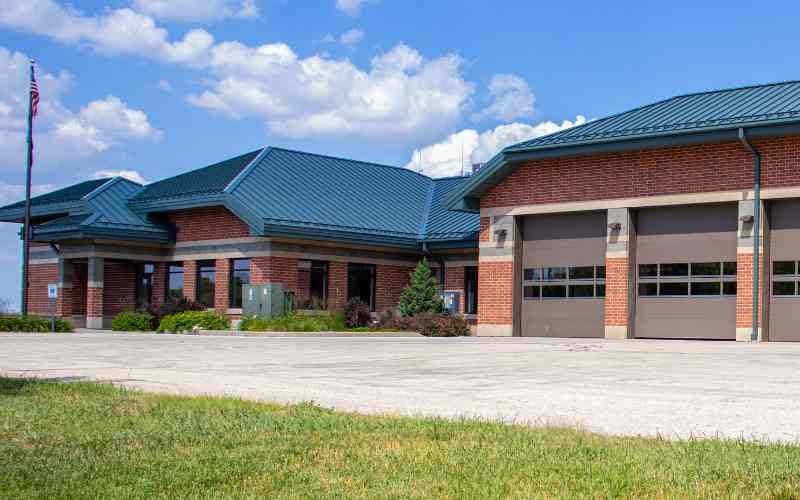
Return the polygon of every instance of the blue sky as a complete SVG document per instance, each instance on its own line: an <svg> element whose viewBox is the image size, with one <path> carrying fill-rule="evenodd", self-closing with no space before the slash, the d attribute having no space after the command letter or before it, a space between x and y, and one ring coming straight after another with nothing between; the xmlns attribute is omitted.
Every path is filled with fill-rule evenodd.
<svg viewBox="0 0 800 500"><path fill-rule="evenodd" d="M459 174L462 164L484 161L502 146L681 93L798 78L798 3L778 2L757 9L749 2L617 2L597 2L330 0L120 0L116 1L0 0L0 202L13 202L21 195L24 178L24 108L27 89L25 59L37 59L43 102L36 128L37 156L34 183L39 191L114 172L151 182L268 144L416 168L435 176ZM8 225L1 231L0 297L17 302L19 245Z"/></svg>

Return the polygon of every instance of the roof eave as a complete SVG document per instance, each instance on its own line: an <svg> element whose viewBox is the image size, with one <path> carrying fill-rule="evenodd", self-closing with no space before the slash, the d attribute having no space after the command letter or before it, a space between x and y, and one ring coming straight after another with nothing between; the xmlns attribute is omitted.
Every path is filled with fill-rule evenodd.
<svg viewBox="0 0 800 500"><path fill-rule="evenodd" d="M351 243L372 245L417 250L419 242L416 238L374 234L324 228L317 228L279 225L265 222L262 235L268 237L282 237Z"/></svg>
<svg viewBox="0 0 800 500"><path fill-rule="evenodd" d="M497 155L493 165L486 167L457 192L452 194L445 204L451 210L474 212L480 212L479 198L506 177L522 162L559 157L609 153L718 142L737 141L739 128L746 128L749 137L773 137L800 134L800 122L795 121L763 123L745 123L710 129L663 132L628 138L610 138L576 144L551 145L521 150L505 150Z"/></svg>

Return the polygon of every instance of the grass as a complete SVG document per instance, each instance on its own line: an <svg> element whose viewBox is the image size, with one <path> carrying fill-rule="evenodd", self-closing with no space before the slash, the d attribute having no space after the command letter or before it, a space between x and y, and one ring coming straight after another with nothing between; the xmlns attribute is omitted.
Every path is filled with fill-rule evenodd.
<svg viewBox="0 0 800 500"><path fill-rule="evenodd" d="M295 313L269 318L248 317L244 318L240 329L244 331L259 332L358 332L362 333L388 331L383 329L367 327L351 328L346 325L344 313L338 312L334 314L326 313L313 314Z"/></svg>
<svg viewBox="0 0 800 500"><path fill-rule="evenodd" d="M228 399L175 397L128 391L102 384L53 382L0 378L0 496L21 498L130 497L421 498L549 498L648 497L652 498L725 497L799 498L800 486L800 447L713 440L667 441L655 439L605 437L565 428L532 428L475 421L364 416L329 411L310 404L283 406Z"/></svg>

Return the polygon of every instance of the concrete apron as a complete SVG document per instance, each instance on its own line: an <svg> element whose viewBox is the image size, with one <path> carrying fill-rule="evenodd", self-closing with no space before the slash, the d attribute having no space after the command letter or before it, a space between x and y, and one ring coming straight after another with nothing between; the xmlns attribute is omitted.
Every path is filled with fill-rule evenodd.
<svg viewBox="0 0 800 500"><path fill-rule="evenodd" d="M167 333L160 334L153 332L124 332L100 329L77 328L74 333L96 333L119 334L162 335L218 336L237 337L293 338L291 337L306 338L423 338L425 337L415 332L297 332L253 332L218 330L200 330L199 332Z"/></svg>

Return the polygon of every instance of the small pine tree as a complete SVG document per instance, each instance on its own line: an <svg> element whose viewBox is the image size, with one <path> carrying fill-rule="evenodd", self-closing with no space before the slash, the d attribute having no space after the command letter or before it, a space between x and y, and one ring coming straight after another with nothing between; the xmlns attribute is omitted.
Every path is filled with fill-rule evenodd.
<svg viewBox="0 0 800 500"><path fill-rule="evenodd" d="M414 316L421 313L440 313L444 311L444 307L443 302L439 295L437 284L426 259L424 257L419 263L414 271L411 275L411 282L404 290L400 297L399 306L401 315L406 316Z"/></svg>

